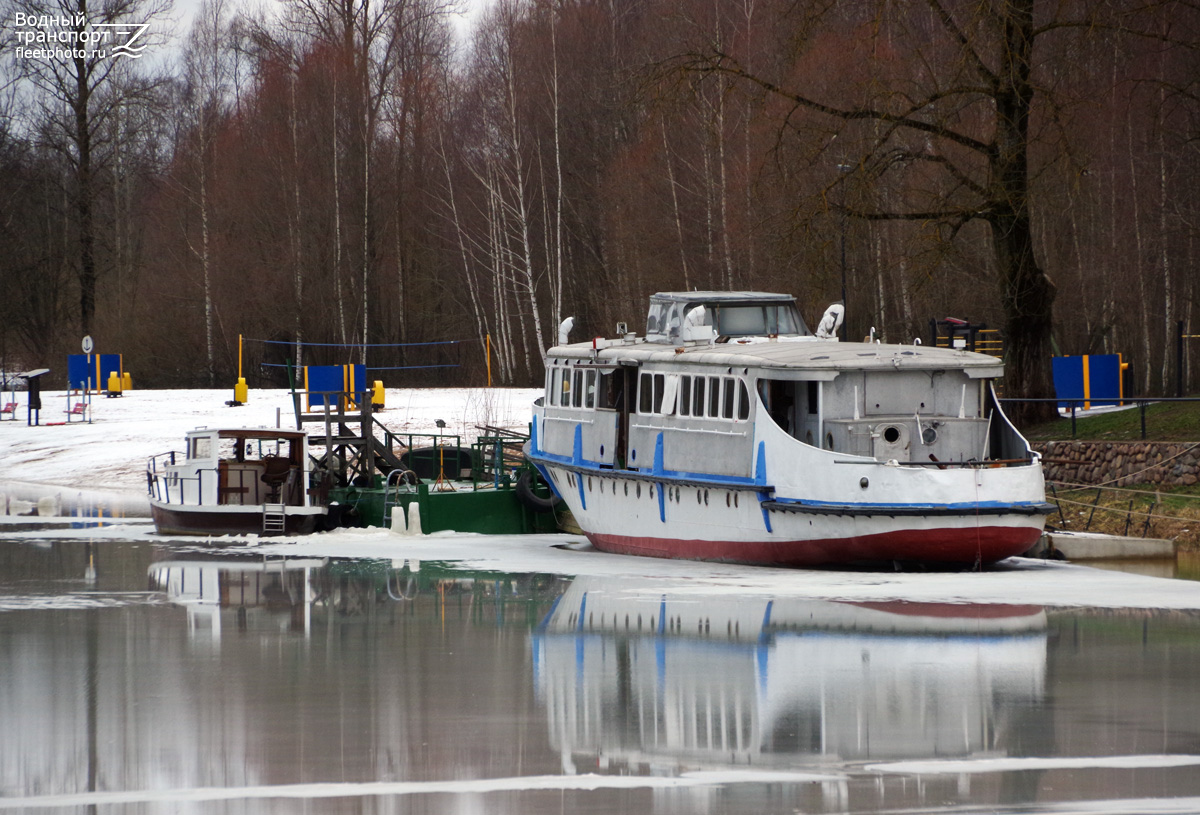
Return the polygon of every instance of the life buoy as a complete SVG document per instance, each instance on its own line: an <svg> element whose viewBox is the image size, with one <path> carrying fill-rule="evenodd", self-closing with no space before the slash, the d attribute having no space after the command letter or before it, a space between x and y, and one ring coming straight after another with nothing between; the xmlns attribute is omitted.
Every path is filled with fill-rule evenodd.
<svg viewBox="0 0 1200 815"><path fill-rule="evenodd" d="M534 512L543 513L552 511L559 500L552 495L548 498L537 495L534 491L534 479L536 474L533 470L527 469L521 473L516 483L515 492L517 499L525 506Z"/></svg>

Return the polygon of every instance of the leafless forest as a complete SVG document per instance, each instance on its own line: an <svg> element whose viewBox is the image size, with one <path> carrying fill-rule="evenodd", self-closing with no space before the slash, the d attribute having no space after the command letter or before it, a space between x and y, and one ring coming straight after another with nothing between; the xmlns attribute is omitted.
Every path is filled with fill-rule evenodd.
<svg viewBox="0 0 1200 815"><path fill-rule="evenodd" d="M612 333L619 319L642 331L646 294L659 290L751 288L795 293L810 323L846 288L848 332L896 341L929 340L929 319L956 316L1004 329L1011 394L1048 395L1050 354L1122 353L1131 365L1135 393L1174 395L1178 369L1177 324L1198 335L1200 200L1200 8L1189 2L1061 0L494 0L469 36L457 37L448 0L286 0L258 13L228 0L204 0L189 30L175 32L164 0L4 0L0 94L0 349L9 367L43 365L61 370L85 333L106 353L121 353L138 386L227 386L236 375L238 335L244 335L250 385L287 381L281 364L363 362L390 386L483 383L488 334L495 381L517 385L541 381L541 356L564 317L575 316L574 339ZM77 52L54 59L22 55L43 17L69 22L150 22L141 59ZM1184 357L1185 391L1195 391L1200 374Z"/></svg>

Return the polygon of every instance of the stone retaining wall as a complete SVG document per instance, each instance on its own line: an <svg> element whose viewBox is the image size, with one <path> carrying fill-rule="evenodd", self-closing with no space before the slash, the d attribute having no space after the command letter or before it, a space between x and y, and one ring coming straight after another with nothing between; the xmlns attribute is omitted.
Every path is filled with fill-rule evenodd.
<svg viewBox="0 0 1200 815"><path fill-rule="evenodd" d="M1200 478L1200 442L1113 442L1055 441L1033 444L1034 448L1044 455L1044 473L1047 481L1089 485L1126 486L1142 483L1169 485L1195 485Z"/></svg>

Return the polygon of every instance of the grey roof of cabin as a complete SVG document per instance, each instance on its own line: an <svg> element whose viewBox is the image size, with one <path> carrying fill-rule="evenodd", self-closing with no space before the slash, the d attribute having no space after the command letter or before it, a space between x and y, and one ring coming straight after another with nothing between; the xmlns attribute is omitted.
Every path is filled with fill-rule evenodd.
<svg viewBox="0 0 1200 815"><path fill-rule="evenodd" d="M778 341L671 346L639 342L616 344L597 351L597 359L610 364L624 360L646 363L688 363L704 365L766 369L826 371L887 369L968 369L978 376L999 376L1003 369L1002 361L989 355L952 349L912 345L849 343L813 340L803 341ZM554 347L549 354L554 357L588 360L592 355L591 342Z"/></svg>
<svg viewBox="0 0 1200 815"><path fill-rule="evenodd" d="M655 293L652 298L658 300L665 300L675 302L734 303L759 302L767 301L776 302L794 302L795 298L791 295L778 293L747 291L678 291Z"/></svg>

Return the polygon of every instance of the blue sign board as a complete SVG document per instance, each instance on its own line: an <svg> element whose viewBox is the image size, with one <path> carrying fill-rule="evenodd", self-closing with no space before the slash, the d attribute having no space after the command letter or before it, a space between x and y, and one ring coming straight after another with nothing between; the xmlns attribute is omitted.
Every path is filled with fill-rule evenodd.
<svg viewBox="0 0 1200 815"><path fill-rule="evenodd" d="M73 390L89 389L98 391L106 389L109 375L115 371L119 375L123 374L121 354L73 354L68 356L68 389Z"/></svg>
<svg viewBox="0 0 1200 815"><path fill-rule="evenodd" d="M1121 354L1056 357L1052 360L1056 397L1060 400L1084 400L1082 404L1074 405L1086 409L1096 406L1115 405L1122 403L1123 394ZM1070 402L1060 401L1059 408L1070 408Z"/></svg>

